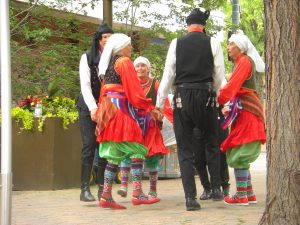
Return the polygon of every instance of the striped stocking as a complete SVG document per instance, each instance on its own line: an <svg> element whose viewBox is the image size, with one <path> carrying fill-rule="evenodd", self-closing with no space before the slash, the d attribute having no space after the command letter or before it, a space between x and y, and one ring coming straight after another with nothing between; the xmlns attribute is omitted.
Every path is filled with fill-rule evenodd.
<svg viewBox="0 0 300 225"><path fill-rule="evenodd" d="M250 170L248 170L247 185L247 196L249 197L254 196L254 193L252 188L251 175Z"/></svg>
<svg viewBox="0 0 300 225"><path fill-rule="evenodd" d="M247 186L248 174L248 170L242 169L234 169L234 171L236 182L237 193L236 194L238 198L247 198Z"/></svg>
<svg viewBox="0 0 300 225"><path fill-rule="evenodd" d="M151 169L150 168L149 173L150 189L148 195L152 197L157 197L157 186L158 174L158 170L156 169Z"/></svg>
<svg viewBox="0 0 300 225"><path fill-rule="evenodd" d="M103 189L102 198L106 199L106 201L111 202L113 201L112 194L111 195L113 181L118 167L118 165L109 163L108 162L105 169L104 178L104 185Z"/></svg>
<svg viewBox="0 0 300 225"><path fill-rule="evenodd" d="M122 177L121 181L121 185L120 189L126 193L127 193L128 187L128 183L130 171L130 167L131 165L123 161L121 163L121 173Z"/></svg>
<svg viewBox="0 0 300 225"><path fill-rule="evenodd" d="M142 186L141 182L142 178L143 160L141 159L132 159L131 168L132 174L133 192L133 197L142 200L146 198L142 190Z"/></svg>

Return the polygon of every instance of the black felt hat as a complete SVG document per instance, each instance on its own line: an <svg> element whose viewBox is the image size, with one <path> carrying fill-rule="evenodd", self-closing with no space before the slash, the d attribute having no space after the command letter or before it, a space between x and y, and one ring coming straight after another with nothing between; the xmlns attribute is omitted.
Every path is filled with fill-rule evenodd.
<svg viewBox="0 0 300 225"><path fill-rule="evenodd" d="M105 23L103 23L98 27L96 32L101 34L110 33L114 33L114 32L111 27L107 24Z"/></svg>
<svg viewBox="0 0 300 225"><path fill-rule="evenodd" d="M187 25L194 24L199 24L204 25L206 24L206 20L209 18L210 12L211 11L207 10L204 12L203 12L198 8L194 8L196 9L193 9L189 15L186 20Z"/></svg>
<svg viewBox="0 0 300 225"><path fill-rule="evenodd" d="M88 62L89 66L96 65L98 65L100 59L99 50L99 40L103 39L102 38L102 34L110 33L113 34L114 32L112 28L107 24L106 23L102 23L97 29L94 35L91 48L89 52L90 56Z"/></svg>

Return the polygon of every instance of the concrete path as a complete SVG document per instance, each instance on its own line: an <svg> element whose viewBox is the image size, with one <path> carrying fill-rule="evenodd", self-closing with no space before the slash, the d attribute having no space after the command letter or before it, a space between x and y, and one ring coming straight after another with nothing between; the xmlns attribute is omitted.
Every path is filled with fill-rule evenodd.
<svg viewBox="0 0 300 225"><path fill-rule="evenodd" d="M179 225L257 225L265 207L266 181L266 155L264 151L257 161L252 164L251 169L254 190L258 199L258 204L246 206L230 206L226 205L222 202L215 202L211 200L203 201L199 201L202 207L201 211L186 211L181 179L167 179L159 180L158 186L159 196L162 202L152 205L133 206L128 198L124 199L116 195L118 185L114 185L113 190L115 200L120 203L126 206L128 210L114 210L99 208L97 202L85 203L79 201L80 189L73 189L53 191L14 191L12 199L12 224L17 225L80 225L84 224L95 225ZM235 189L235 183L232 169L230 169L231 179L231 192L234 193ZM200 184L198 177L196 177L198 192L198 198L203 189ZM146 193L148 186L148 181L144 179L143 184ZM95 195L97 191L97 186L92 186L92 191ZM131 188L128 192L131 193Z"/></svg>

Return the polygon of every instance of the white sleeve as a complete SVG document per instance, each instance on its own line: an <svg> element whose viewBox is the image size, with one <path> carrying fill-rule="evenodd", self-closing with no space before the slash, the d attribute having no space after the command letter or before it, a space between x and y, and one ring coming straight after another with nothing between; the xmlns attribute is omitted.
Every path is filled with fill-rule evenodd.
<svg viewBox="0 0 300 225"><path fill-rule="evenodd" d="M87 58L86 54L83 54L81 57L79 68L80 82L81 92L83 96L83 98L90 111L93 109L97 108L97 106L96 102L92 93L90 75L90 69L88 65Z"/></svg>
<svg viewBox="0 0 300 225"><path fill-rule="evenodd" d="M166 98L168 97L168 93L172 85L176 75L176 54L177 38L173 39L169 47L168 53L167 54L165 66L162 79L158 89L156 105L157 107L162 108L164 107L164 103Z"/></svg>
<svg viewBox="0 0 300 225"><path fill-rule="evenodd" d="M211 40L211 47L214 60L213 82L213 88L215 92L216 90L217 95L219 95L219 90L222 84L226 83L225 75L225 71L224 58L222 48L219 41L212 37Z"/></svg>

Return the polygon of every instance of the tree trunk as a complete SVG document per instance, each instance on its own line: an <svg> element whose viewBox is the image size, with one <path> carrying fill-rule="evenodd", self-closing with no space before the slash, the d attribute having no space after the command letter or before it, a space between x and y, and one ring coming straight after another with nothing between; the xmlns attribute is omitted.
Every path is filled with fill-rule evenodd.
<svg viewBox="0 0 300 225"><path fill-rule="evenodd" d="M264 0L265 14L265 33L266 55L266 73L267 77L266 81L267 91L267 131L268 135L267 142L267 194L265 211L259 224L286 225L300 225L300 118L300 22L299 18L300 14L299 0L287 0L283 1L277 0Z"/></svg>

